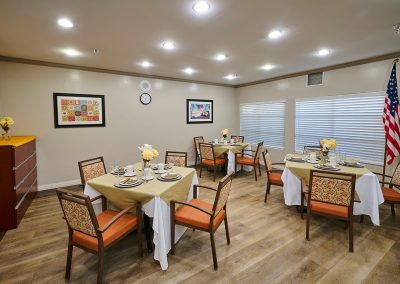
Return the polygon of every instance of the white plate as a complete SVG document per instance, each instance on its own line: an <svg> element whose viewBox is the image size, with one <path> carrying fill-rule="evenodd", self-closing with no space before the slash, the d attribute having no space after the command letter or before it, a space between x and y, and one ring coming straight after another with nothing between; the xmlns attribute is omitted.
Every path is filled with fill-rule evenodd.
<svg viewBox="0 0 400 284"><path fill-rule="evenodd" d="M162 170L160 173L158 170L154 172L157 174L163 174L167 172L166 170Z"/></svg>
<svg viewBox="0 0 400 284"><path fill-rule="evenodd" d="M154 176L147 178L146 179L143 175L142 180L150 181L148 180L153 180L154 178Z"/></svg>
<svg viewBox="0 0 400 284"><path fill-rule="evenodd" d="M132 177L136 176L136 172L134 172L130 174L125 173L124 176L127 177Z"/></svg>
<svg viewBox="0 0 400 284"><path fill-rule="evenodd" d="M319 162L317 161L313 162L309 159L305 160L309 163L314 164L319 164Z"/></svg>

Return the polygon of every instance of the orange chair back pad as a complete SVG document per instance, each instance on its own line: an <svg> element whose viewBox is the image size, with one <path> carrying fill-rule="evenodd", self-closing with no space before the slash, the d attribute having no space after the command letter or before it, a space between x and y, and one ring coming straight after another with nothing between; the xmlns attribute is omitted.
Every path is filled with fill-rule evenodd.
<svg viewBox="0 0 400 284"><path fill-rule="evenodd" d="M269 173L268 174L268 178L270 183L275 185L279 185L283 186L283 182L281 178L281 173L277 172L271 172Z"/></svg>
<svg viewBox="0 0 400 284"><path fill-rule="evenodd" d="M209 160L204 159L202 160L202 164L203 164L207 166L214 166L214 162L213 160ZM216 158L215 161L215 165L221 165L225 164L225 159L220 158Z"/></svg>
<svg viewBox="0 0 400 284"><path fill-rule="evenodd" d="M120 218L110 227L102 234L103 237L104 247L108 247L111 243L118 239L134 228L137 224L136 216L124 215ZM73 231L73 242L81 246L89 249L94 251L98 251L98 241L96 237L92 237L88 235L82 233L78 231ZM106 210L96 217L100 228L108 222L115 216L120 212L110 210Z"/></svg>
<svg viewBox="0 0 400 284"><path fill-rule="evenodd" d="M385 201L400 202L400 193L399 193L393 189L392 188L382 187L382 191Z"/></svg>
<svg viewBox="0 0 400 284"><path fill-rule="evenodd" d="M203 212L191 207L184 205L178 209L175 214L175 221L201 228L208 229L210 224L210 218L211 216ZM209 203L199 199L192 199L189 203L211 212L213 205ZM225 216L225 211L221 210L214 218L214 227L216 228L220 225L223 220Z"/></svg>
<svg viewBox="0 0 400 284"><path fill-rule="evenodd" d="M253 165L254 163L254 158L248 157L237 157L237 163L240 164L249 165ZM255 164L258 164L259 163L259 159L256 159Z"/></svg>

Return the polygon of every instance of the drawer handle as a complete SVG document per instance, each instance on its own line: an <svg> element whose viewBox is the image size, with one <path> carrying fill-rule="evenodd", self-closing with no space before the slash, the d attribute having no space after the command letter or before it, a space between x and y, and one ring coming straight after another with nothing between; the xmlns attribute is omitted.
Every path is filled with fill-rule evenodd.
<svg viewBox="0 0 400 284"><path fill-rule="evenodd" d="M24 177L22 181L20 181L15 187L14 185L14 190L18 189L20 186L20 185L24 183L27 177L29 177L32 172L36 169L37 165L36 163L35 165L28 174Z"/></svg>
<svg viewBox="0 0 400 284"><path fill-rule="evenodd" d="M36 156L36 150L35 152L23 161L17 166L13 168L14 172L16 170L21 166L27 161L33 157L35 154Z"/></svg>
<svg viewBox="0 0 400 284"><path fill-rule="evenodd" d="M27 191L16 206L15 205L15 210L17 210L26 197L27 195L31 190L34 184L36 183L37 179L36 177L33 183L32 183Z"/></svg>

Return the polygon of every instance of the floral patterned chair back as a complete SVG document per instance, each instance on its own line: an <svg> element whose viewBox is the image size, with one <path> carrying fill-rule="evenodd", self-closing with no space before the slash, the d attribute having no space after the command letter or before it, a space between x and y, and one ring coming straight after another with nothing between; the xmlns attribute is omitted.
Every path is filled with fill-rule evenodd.
<svg viewBox="0 0 400 284"><path fill-rule="evenodd" d="M231 172L222 179L219 183L214 203L213 208L214 216L215 216L225 207L230 193L232 181L232 175L235 173Z"/></svg>
<svg viewBox="0 0 400 284"><path fill-rule="evenodd" d="M215 158L213 149L213 145L208 143L200 143L199 145L201 160L205 159L208 160L214 160Z"/></svg>
<svg viewBox="0 0 400 284"><path fill-rule="evenodd" d="M337 205L349 207L353 207L354 200L355 184L356 176L351 174L345 174L329 173L321 171L317 171L311 170L310 175L310 184L309 191L311 194L311 201L317 201Z"/></svg>
<svg viewBox="0 0 400 284"><path fill-rule="evenodd" d="M99 157L95 158L78 162L78 164L80 172L82 184L84 186L87 181L100 176L106 174L106 170L104 162L103 157Z"/></svg>
<svg viewBox="0 0 400 284"><path fill-rule="evenodd" d="M244 143L244 136L241 136L231 135L231 139L233 139L238 143Z"/></svg>
<svg viewBox="0 0 400 284"><path fill-rule="evenodd" d="M199 137L194 137L194 143L197 155L200 155L200 150L199 145L200 143L204 143L204 139L203 136L197 136Z"/></svg>
<svg viewBox="0 0 400 284"><path fill-rule="evenodd" d="M398 187L400 187L400 161L396 168L391 179L390 184L394 185Z"/></svg>
<svg viewBox="0 0 400 284"><path fill-rule="evenodd" d="M69 229L79 231L83 233L97 238L97 234L96 231L99 226L90 200L89 196L85 195L81 193L67 190L63 189L57 189L56 192Z"/></svg>
<svg viewBox="0 0 400 284"><path fill-rule="evenodd" d="M165 160L165 164L173 163L175 165L173 166L183 167L187 167L187 152L183 152L167 151L166 153Z"/></svg>
<svg viewBox="0 0 400 284"><path fill-rule="evenodd" d="M262 151L263 146L263 142L259 142L257 146L257 148L255 154L255 159L259 159L260 157L260 155Z"/></svg>
<svg viewBox="0 0 400 284"><path fill-rule="evenodd" d="M263 155L264 161L265 166L266 170L272 170L272 163L270 155L268 151L269 150L266 150Z"/></svg>

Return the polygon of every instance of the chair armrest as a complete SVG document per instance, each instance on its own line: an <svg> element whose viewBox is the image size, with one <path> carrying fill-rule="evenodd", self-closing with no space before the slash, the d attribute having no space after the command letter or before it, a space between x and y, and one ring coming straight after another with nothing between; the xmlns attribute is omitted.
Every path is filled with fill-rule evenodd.
<svg viewBox="0 0 400 284"><path fill-rule="evenodd" d="M98 195L100 196L97 196L93 198L90 199L91 203L92 202L101 198L103 199L106 198L102 195Z"/></svg>
<svg viewBox="0 0 400 284"><path fill-rule="evenodd" d="M254 150L248 150L244 149L244 150L241 151L243 152L257 152Z"/></svg>
<svg viewBox="0 0 400 284"><path fill-rule="evenodd" d="M378 175L384 177L392 178L393 177L385 174L384 176L382 173L380 173L372 172L376 175Z"/></svg>
<svg viewBox="0 0 400 284"><path fill-rule="evenodd" d="M115 216L106 224L103 227L96 229L101 233L105 232L108 228L120 218L131 210L135 208L137 206L131 206L121 211Z"/></svg>
<svg viewBox="0 0 400 284"><path fill-rule="evenodd" d="M283 170L279 169L272 169L270 170L266 170L267 173L274 172L283 172Z"/></svg>
<svg viewBox="0 0 400 284"><path fill-rule="evenodd" d="M189 203L183 202L172 200L171 199L170 204L171 208L175 208L175 204L179 204L191 207L203 212L211 216L212 216L213 213L197 206Z"/></svg>
<svg viewBox="0 0 400 284"><path fill-rule="evenodd" d="M95 201L101 198L102 200L102 209L103 211L107 210L107 200L104 195L100 195L95 197L89 200L92 202Z"/></svg>
<svg viewBox="0 0 400 284"><path fill-rule="evenodd" d="M287 165L284 163L272 163L272 165Z"/></svg>
<svg viewBox="0 0 400 284"><path fill-rule="evenodd" d="M216 189L208 186L200 185L194 185L193 188L193 192L194 190L193 194L194 198L197 198L198 194L197 188L203 188L211 190L216 192L218 190Z"/></svg>

